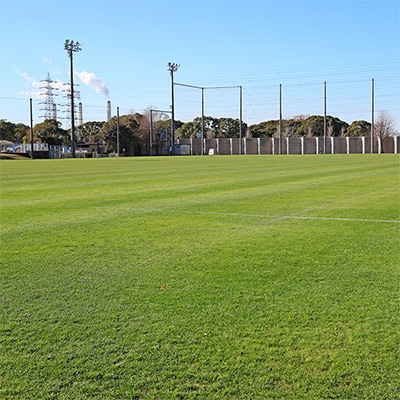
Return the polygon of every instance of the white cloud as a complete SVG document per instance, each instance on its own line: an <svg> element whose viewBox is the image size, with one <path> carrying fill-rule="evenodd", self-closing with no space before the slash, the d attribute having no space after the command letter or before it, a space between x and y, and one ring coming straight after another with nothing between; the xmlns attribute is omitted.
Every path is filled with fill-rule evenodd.
<svg viewBox="0 0 400 400"><path fill-rule="evenodd" d="M44 98L46 95L46 90L47 84L45 80L39 81L29 75L28 73L19 71L20 70L15 70L23 79L29 83L33 90L29 90L28 86L27 89L19 92L22 95L33 98L38 99ZM69 86L59 80L51 81L51 89L57 91L65 92L69 90Z"/></svg>
<svg viewBox="0 0 400 400"><path fill-rule="evenodd" d="M41 86L41 82L28 75L26 72L22 72L18 70L15 70L17 74L18 74L34 88L36 90L28 90L20 91L20 94L29 97L37 99L41 98L41 92L40 88Z"/></svg>
<svg viewBox="0 0 400 400"><path fill-rule="evenodd" d="M40 81L38 81L32 77L31 77L25 72L21 72L17 70L16 72L23 78L33 86L33 87L38 88L42 85L41 84Z"/></svg>

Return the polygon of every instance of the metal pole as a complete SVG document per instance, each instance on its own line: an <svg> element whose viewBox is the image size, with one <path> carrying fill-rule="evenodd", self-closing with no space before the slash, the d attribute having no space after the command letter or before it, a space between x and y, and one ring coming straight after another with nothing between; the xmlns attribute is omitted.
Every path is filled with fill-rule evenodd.
<svg viewBox="0 0 400 400"><path fill-rule="evenodd" d="M119 115L119 107L117 107L117 155L119 158L120 148L120 132Z"/></svg>
<svg viewBox="0 0 400 400"><path fill-rule="evenodd" d="M71 111L71 141L72 157L74 158L76 157L75 146L75 125L74 104L74 92L73 71L73 53L72 49L69 50L70 64L70 89Z"/></svg>
<svg viewBox="0 0 400 400"><path fill-rule="evenodd" d="M200 89L202 90L202 139L204 139L204 89L220 89L235 88L239 88L240 90L240 106L239 129L240 143L239 150L240 154L242 152L241 148L241 144L242 140L241 141L242 133L242 122L243 118L242 115L243 111L242 96L242 86L221 86L207 87L203 87L185 84L179 83L173 83L173 85L183 86L186 87ZM174 65L175 65L175 72L179 65L178 65L173 64L169 63L168 65L170 72ZM203 145L202 147L202 155L203 153Z"/></svg>
<svg viewBox="0 0 400 400"><path fill-rule="evenodd" d="M170 70L171 80L171 138L172 154L174 154L175 132L174 121L174 80L173 73L174 73L173 69Z"/></svg>
<svg viewBox="0 0 400 400"><path fill-rule="evenodd" d="M323 126L324 132L324 149L323 153L326 154L326 135L327 131L326 116L326 81L324 81L324 128Z"/></svg>
<svg viewBox="0 0 400 400"><path fill-rule="evenodd" d="M34 157L34 149L33 132L33 117L32 102L32 98L30 98L30 133L31 151L31 158L33 161Z"/></svg>
<svg viewBox="0 0 400 400"><path fill-rule="evenodd" d="M71 144L72 156L74 159L76 155L75 150L75 118L74 111L75 113L74 106L74 94L73 71L73 52L77 52L81 51L81 43L77 42L71 41L67 39L64 44L64 48L67 52L70 59L70 86L71 108Z"/></svg>
<svg viewBox="0 0 400 400"><path fill-rule="evenodd" d="M374 149L374 109L374 79L372 79L372 91L371 98L372 96L371 112L372 116L371 114L371 154L373 153Z"/></svg>
<svg viewBox="0 0 400 400"><path fill-rule="evenodd" d="M204 131L204 87L201 87L202 99L202 108L201 125L201 155L203 155L203 149Z"/></svg>
<svg viewBox="0 0 400 400"><path fill-rule="evenodd" d="M153 110L154 112L165 113L171 113L171 111L162 110L154 109L150 109L150 126L151 144L152 142L152 114Z"/></svg>
<svg viewBox="0 0 400 400"><path fill-rule="evenodd" d="M149 141L149 153L151 157L152 155L152 111L154 110L150 110L150 121L148 122L150 122L149 126L150 124Z"/></svg>
<svg viewBox="0 0 400 400"><path fill-rule="evenodd" d="M279 114L279 144L278 142L279 148L279 154L282 154L282 84L280 84L279 87L280 91L279 104L280 109Z"/></svg>
<svg viewBox="0 0 400 400"><path fill-rule="evenodd" d="M242 86L239 86L239 128L240 146L240 154L242 154Z"/></svg>
<svg viewBox="0 0 400 400"><path fill-rule="evenodd" d="M168 65L168 70L170 71L171 81L171 128L172 154L175 154L175 136L174 115L174 75L173 75L178 69L180 65L178 64L169 62Z"/></svg>

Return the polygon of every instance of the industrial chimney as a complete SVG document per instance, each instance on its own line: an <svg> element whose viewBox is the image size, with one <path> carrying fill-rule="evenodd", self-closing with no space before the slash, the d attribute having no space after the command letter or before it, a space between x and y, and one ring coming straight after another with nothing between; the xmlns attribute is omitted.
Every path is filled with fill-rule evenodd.
<svg viewBox="0 0 400 400"><path fill-rule="evenodd" d="M57 105L54 103L53 102L52 109L52 118L55 120L57 120Z"/></svg>
<svg viewBox="0 0 400 400"><path fill-rule="evenodd" d="M111 118L111 103L109 99L107 102L107 120L108 122Z"/></svg>
<svg viewBox="0 0 400 400"><path fill-rule="evenodd" d="M83 111L82 102L79 102L78 109L78 125L82 125L83 123Z"/></svg>

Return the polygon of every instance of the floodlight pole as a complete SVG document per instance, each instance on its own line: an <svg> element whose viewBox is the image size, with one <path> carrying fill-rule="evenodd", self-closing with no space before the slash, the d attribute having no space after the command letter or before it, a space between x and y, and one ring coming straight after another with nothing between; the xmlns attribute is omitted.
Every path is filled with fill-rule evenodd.
<svg viewBox="0 0 400 400"><path fill-rule="evenodd" d="M77 42L71 41L67 39L64 44L64 48L67 52L70 59L70 87L71 109L71 141L72 157L74 158L76 157L75 148L75 127L74 104L74 94L73 71L73 53L81 51L82 47L81 43Z"/></svg>
<svg viewBox="0 0 400 400"><path fill-rule="evenodd" d="M172 154L175 154L175 133L174 112L174 74L178 69L180 65L178 64L169 62L168 65L168 70L170 71L171 81L171 136Z"/></svg>

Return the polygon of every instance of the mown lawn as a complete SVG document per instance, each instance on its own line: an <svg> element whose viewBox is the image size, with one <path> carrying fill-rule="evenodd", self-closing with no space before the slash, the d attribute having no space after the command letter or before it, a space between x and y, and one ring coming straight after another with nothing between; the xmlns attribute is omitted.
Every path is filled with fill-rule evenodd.
<svg viewBox="0 0 400 400"><path fill-rule="evenodd" d="M67 160L1 161L0 399L397 399L400 389L399 342L399 226L399 155L337 155L333 156L214 156Z"/></svg>

